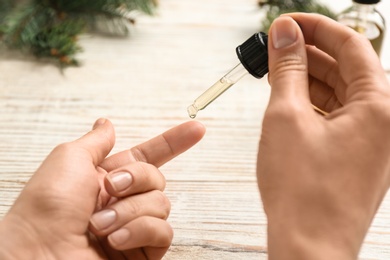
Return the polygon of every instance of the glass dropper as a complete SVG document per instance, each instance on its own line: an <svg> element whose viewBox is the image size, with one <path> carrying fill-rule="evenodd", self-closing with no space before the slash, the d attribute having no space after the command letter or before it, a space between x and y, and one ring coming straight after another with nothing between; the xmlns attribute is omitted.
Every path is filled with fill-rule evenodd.
<svg viewBox="0 0 390 260"><path fill-rule="evenodd" d="M262 78L268 71L268 54L267 45L268 37L264 32L260 32L253 35L242 44L236 48L236 52L239 59L240 63L237 65L202 94L187 108L188 113L191 118L195 118L198 111L203 109L206 107L218 97L243 77L249 73L250 74L257 78Z"/></svg>
<svg viewBox="0 0 390 260"><path fill-rule="evenodd" d="M262 32L260 32L253 35L242 44L236 48L236 53L240 61L241 62L232 69L224 76L197 98L187 109L188 113L191 118L195 118L198 111L203 109L207 106L223 93L247 74L250 74L256 78L262 78L268 71L268 35ZM313 109L321 115L327 115L328 113L313 105L312 104Z"/></svg>
<svg viewBox="0 0 390 260"><path fill-rule="evenodd" d="M244 76L248 74L248 73L244 66L240 63L229 72L221 78L194 101L192 105L189 106L187 110L190 117L195 118L198 111L203 109L233 85L237 82Z"/></svg>

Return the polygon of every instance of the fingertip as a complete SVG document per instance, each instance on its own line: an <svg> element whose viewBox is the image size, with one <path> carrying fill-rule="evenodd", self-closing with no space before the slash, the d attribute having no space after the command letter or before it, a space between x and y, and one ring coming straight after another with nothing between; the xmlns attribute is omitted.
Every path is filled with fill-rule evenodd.
<svg viewBox="0 0 390 260"><path fill-rule="evenodd" d="M270 28L268 49L269 51L269 82L272 87L271 92L270 101L267 108L273 107L267 111L271 111L288 112L290 115L292 111L306 111L306 107L311 111L309 90L308 77L308 69L306 49L305 39L298 23L291 16L280 16L274 20Z"/></svg>
<svg viewBox="0 0 390 260"><path fill-rule="evenodd" d="M289 46L294 44L298 39L299 31L300 33L300 28L299 26L291 17L287 16L281 16L277 18L276 18L272 24L270 30L270 40L274 49L282 49Z"/></svg>
<svg viewBox="0 0 390 260"><path fill-rule="evenodd" d="M93 130L89 132L77 140L76 142L85 147L90 153L92 157L93 161L95 165L99 165L112 149L115 143L115 132L114 128L112 124L109 120L104 118L100 118L95 122L93 126Z"/></svg>
<svg viewBox="0 0 390 260"><path fill-rule="evenodd" d="M103 118L98 118L100 119L96 120L94 124L92 129L94 130L99 127L104 125L107 121L107 119Z"/></svg>
<svg viewBox="0 0 390 260"><path fill-rule="evenodd" d="M206 130L205 126L201 122L193 120L185 123L183 124L188 124L188 128L193 132L194 137L196 137L200 140L205 134Z"/></svg>
<svg viewBox="0 0 390 260"><path fill-rule="evenodd" d="M200 141L203 137L205 133L206 129L204 125L198 121L191 120L193 121L188 121L169 130L163 134L163 135L173 150L177 155L183 152L191 147Z"/></svg>
<svg viewBox="0 0 390 260"><path fill-rule="evenodd" d="M115 135L115 131L113 125L110 120L109 120L105 118L100 118L96 120L93 126L92 131L100 130L106 132L109 136L114 135Z"/></svg>
<svg viewBox="0 0 390 260"><path fill-rule="evenodd" d="M174 151L174 153L178 154L189 148L195 144L202 139L205 133L206 129L204 125L198 121L191 120L174 127L167 131L162 134L162 135ZM180 147L180 149L175 149L176 147ZM184 148L184 150L181 149Z"/></svg>

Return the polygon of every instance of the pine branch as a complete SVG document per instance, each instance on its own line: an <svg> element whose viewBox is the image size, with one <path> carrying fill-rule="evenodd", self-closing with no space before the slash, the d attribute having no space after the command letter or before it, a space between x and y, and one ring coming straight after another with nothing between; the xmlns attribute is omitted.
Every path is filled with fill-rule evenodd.
<svg viewBox="0 0 390 260"><path fill-rule="evenodd" d="M115 34L124 35L128 33L127 25L134 22L128 18L128 13L132 11L137 10L147 14L152 14L155 3L153 0L31 0L27 3L16 7L10 4L13 0L0 0L0 7L6 7L6 2L8 15L3 18L0 22L0 37L2 33L2 40L8 47L30 52L38 57L47 57L55 59L63 66L79 64L75 55L83 49L77 44L77 36L84 31L93 29L98 30L104 28L110 32ZM100 25L105 23L105 27Z"/></svg>
<svg viewBox="0 0 390 260"><path fill-rule="evenodd" d="M36 35L31 43L31 49L32 53L38 57L57 57L61 64L73 65L77 65L78 61L73 57L83 49L76 43L78 33L79 35L84 27L84 22L80 20L66 20L65 22L59 23L47 28Z"/></svg>
<svg viewBox="0 0 390 260"><path fill-rule="evenodd" d="M9 13L14 7L14 0L0 0L0 41L3 34L4 34L6 29L6 25L5 25L7 17Z"/></svg>
<svg viewBox="0 0 390 260"><path fill-rule="evenodd" d="M266 14L265 18L261 21L261 30L267 32L274 19L275 19L284 13L296 12L317 13L322 14L331 18L334 19L336 18L336 14L327 7L326 5L318 3L316 0L259 0L258 2L260 7Z"/></svg>

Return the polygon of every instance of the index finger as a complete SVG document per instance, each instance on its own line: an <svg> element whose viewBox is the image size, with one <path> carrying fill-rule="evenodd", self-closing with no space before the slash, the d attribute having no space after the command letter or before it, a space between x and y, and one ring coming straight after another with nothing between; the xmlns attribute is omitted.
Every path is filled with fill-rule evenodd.
<svg viewBox="0 0 390 260"><path fill-rule="evenodd" d="M204 126L200 123L196 121L189 121L173 128L149 140L130 149L118 153L107 158L101 165L105 170L110 171L132 162L138 161L152 164L158 167L187 150L199 141L203 136L205 132Z"/></svg>
<svg viewBox="0 0 390 260"><path fill-rule="evenodd" d="M315 14L293 13L287 15L292 17L300 26L305 38L306 43L317 47L332 57L338 62L341 76L347 86L352 85L363 78L374 83L363 86L376 88L379 84L375 84L378 80L378 72L383 71L380 61L372 46L366 37L350 28L322 15Z"/></svg>

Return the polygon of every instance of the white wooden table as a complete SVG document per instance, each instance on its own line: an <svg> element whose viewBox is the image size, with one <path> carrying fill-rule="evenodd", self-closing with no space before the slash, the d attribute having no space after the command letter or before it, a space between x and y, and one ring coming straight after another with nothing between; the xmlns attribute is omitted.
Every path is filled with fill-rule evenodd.
<svg viewBox="0 0 390 260"><path fill-rule="evenodd" d="M1 50L0 63L0 218L4 215L36 168L56 144L75 139L90 129L96 118L107 117L114 123L117 133L117 143L113 152L129 148L189 119L186 110L193 100L238 62L235 53L235 47L258 30L262 14L257 7L255 0L215 0L201 1L179 0L161 0L155 17L139 17L128 39L85 35L80 39L85 51L79 56L83 62L83 67L66 69L62 74L55 66L24 57L17 53ZM162 170L167 179L167 193L172 203L172 211L169 220L176 232L173 244L165 259L266 259L266 221L259 198L255 175L255 163L263 113L268 101L269 87L266 79L256 80L248 75L207 108L199 113L197 119L204 123L207 129L206 137L191 150L164 166ZM367 237L361 253L361 259L390 259L390 197L386 197ZM339 11L349 4L348 0L326 1ZM389 46L386 39L383 55L388 58ZM389 8L389 2L381 4L386 12Z"/></svg>

